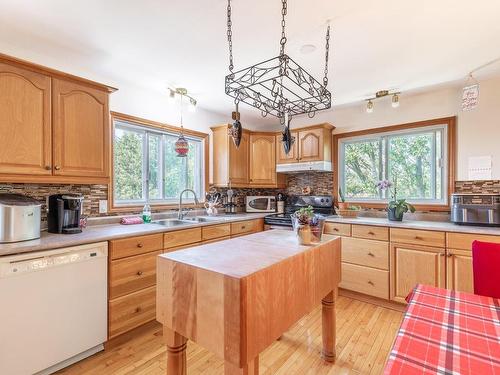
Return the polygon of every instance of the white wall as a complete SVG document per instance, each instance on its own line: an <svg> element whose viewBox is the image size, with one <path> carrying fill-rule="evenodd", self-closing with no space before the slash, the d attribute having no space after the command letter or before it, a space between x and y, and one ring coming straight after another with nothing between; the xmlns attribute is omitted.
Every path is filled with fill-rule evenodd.
<svg viewBox="0 0 500 375"><path fill-rule="evenodd" d="M470 112L462 112L461 107L461 99L462 87L458 86L438 89L412 94L402 94L400 101L400 107L395 109L391 107L390 98L385 98L374 102L375 107L373 113L369 114L365 111L365 102L352 106L346 106L335 109L331 112L318 113L314 119L301 118L293 120L293 127L301 126L313 123L329 122L336 126L335 133L341 133L351 131L399 124L450 116L457 116L457 180L468 180L468 158L472 156L492 156L492 179L500 179L500 76L480 81L480 95L478 107Z"/></svg>

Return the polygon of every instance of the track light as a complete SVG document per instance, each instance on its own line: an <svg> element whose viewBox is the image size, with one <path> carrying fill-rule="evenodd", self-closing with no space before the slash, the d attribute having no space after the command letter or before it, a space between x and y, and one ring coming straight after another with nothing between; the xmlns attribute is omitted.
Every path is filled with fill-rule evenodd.
<svg viewBox="0 0 500 375"><path fill-rule="evenodd" d="M393 108L395 108L399 107L399 97L397 93L394 93L392 97L392 102L391 104Z"/></svg>
<svg viewBox="0 0 500 375"><path fill-rule="evenodd" d="M367 102L366 111L368 113L372 113L374 108L374 104L373 104L372 100L368 100Z"/></svg>

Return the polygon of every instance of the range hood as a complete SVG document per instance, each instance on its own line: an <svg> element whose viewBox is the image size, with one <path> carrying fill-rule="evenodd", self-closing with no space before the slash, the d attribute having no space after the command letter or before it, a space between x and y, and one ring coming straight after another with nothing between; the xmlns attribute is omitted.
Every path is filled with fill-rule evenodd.
<svg viewBox="0 0 500 375"><path fill-rule="evenodd" d="M278 164L276 167L276 171L279 173L294 173L310 171L325 172L332 172L333 168L332 163L328 161L317 161L313 162L306 162L283 164Z"/></svg>

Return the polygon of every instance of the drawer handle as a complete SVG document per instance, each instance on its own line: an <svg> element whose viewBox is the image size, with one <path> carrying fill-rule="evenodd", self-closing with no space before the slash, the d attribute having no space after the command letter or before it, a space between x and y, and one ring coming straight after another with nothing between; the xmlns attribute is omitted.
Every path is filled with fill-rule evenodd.
<svg viewBox="0 0 500 375"><path fill-rule="evenodd" d="M137 276L142 276L143 275L143 271L138 271L137 274Z"/></svg>
<svg viewBox="0 0 500 375"><path fill-rule="evenodd" d="M371 231L369 231L368 234L371 235L375 235L375 233Z"/></svg>
<svg viewBox="0 0 500 375"><path fill-rule="evenodd" d="M374 286L374 283L372 281L368 281L368 285L369 284L373 286Z"/></svg>
<svg viewBox="0 0 500 375"><path fill-rule="evenodd" d="M46 167L45 165L45 170L51 170L52 169L51 166L47 165Z"/></svg>
<svg viewBox="0 0 500 375"><path fill-rule="evenodd" d="M445 256L445 253L439 253L440 256Z"/></svg>
<svg viewBox="0 0 500 375"><path fill-rule="evenodd" d="M143 244L139 242L137 245L138 248L142 248L143 246Z"/></svg>
<svg viewBox="0 0 500 375"><path fill-rule="evenodd" d="M137 307L135 310L135 313L140 313L141 311L141 307Z"/></svg>
<svg viewBox="0 0 500 375"><path fill-rule="evenodd" d="M55 168L55 170L59 170L62 168L60 166L56 165Z"/></svg>
<svg viewBox="0 0 500 375"><path fill-rule="evenodd" d="M241 226L241 229L246 229L246 226Z"/></svg>
<svg viewBox="0 0 500 375"><path fill-rule="evenodd" d="M414 239L417 240L423 240L423 238L419 236L415 236Z"/></svg>
<svg viewBox="0 0 500 375"><path fill-rule="evenodd" d="M334 227L333 230L337 232L339 231L339 229Z"/></svg>
<svg viewBox="0 0 500 375"><path fill-rule="evenodd" d="M452 253L448 253L447 256L447 257L451 257L454 255Z"/></svg>
<svg viewBox="0 0 500 375"><path fill-rule="evenodd" d="M375 256L372 252L368 252L368 255L372 257L376 257Z"/></svg>

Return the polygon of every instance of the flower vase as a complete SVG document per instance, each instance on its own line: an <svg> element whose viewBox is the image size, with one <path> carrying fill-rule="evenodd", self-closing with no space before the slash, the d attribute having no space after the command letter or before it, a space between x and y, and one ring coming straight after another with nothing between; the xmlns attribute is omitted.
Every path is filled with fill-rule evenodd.
<svg viewBox="0 0 500 375"><path fill-rule="evenodd" d="M297 236L299 244L300 245L311 245L312 241L312 236L311 227L308 225L298 225L297 228Z"/></svg>
<svg viewBox="0 0 500 375"><path fill-rule="evenodd" d="M397 216L396 207L392 207L394 208L388 208L388 217L389 221L402 221L403 219L404 212L401 212L399 216L398 214Z"/></svg>

